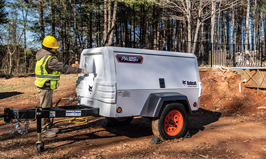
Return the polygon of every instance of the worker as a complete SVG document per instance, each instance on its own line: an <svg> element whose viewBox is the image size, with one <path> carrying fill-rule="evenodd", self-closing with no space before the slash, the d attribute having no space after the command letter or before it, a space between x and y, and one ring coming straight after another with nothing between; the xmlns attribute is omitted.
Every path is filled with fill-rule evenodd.
<svg viewBox="0 0 266 159"><path fill-rule="evenodd" d="M35 85L37 86L37 90L40 97L40 106L43 108L47 108L52 107L52 98L53 90L57 89L59 85L60 73L74 73L76 74L81 73L85 73L85 71L86 70L75 67L70 66L58 61L57 56L56 58L55 54L60 45L58 43L56 39L52 36L46 36L43 41L42 44L42 49L39 50L36 55L36 60L37 60L35 68L35 77L36 75ZM42 137L55 137L57 132L60 131L56 128L51 128L52 124L51 122L50 124L49 118L42 118Z"/></svg>

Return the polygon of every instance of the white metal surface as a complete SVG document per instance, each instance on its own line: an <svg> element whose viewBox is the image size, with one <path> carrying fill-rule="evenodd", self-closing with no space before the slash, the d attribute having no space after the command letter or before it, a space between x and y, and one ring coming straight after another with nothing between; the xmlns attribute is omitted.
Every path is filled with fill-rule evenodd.
<svg viewBox="0 0 266 159"><path fill-rule="evenodd" d="M83 50L79 67L84 68L90 73L89 76L79 75L76 88L77 96L81 97L80 105L81 104L100 108L100 115L111 117L136 116L139 115L148 97L151 93L166 92L176 92L187 96L192 111L198 110L202 87L200 80L196 56L192 54L150 50L112 47L103 47ZM139 57L143 57L141 63L132 63L124 62L123 58L130 58L136 61L135 57ZM165 88L160 88L159 78L163 78L165 82ZM122 108L122 113L115 113L118 107ZM193 106L194 101L198 103L197 107ZM118 59L118 55L122 57L122 61ZM88 64L89 62L93 62L93 64Z"/></svg>

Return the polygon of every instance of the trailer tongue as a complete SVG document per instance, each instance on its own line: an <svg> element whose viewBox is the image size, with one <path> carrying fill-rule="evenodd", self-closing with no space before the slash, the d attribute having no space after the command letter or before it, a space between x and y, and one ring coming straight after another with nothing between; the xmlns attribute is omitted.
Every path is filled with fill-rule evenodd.
<svg viewBox="0 0 266 159"><path fill-rule="evenodd" d="M72 105L70 106L64 106L48 108L42 108L38 106L34 109L27 109L19 110L7 108L4 109L4 114L0 114L0 118L3 117L5 122L7 123L11 123L11 128L10 133L14 133L14 128L13 124L14 124L16 125L16 129L19 133L24 134L28 132L29 119L34 121L37 120L37 151L41 153L44 149L44 143L42 142L41 133L41 119L44 118L48 118L69 117L76 117L95 116L99 116L99 109L86 106L78 105ZM20 122L21 124L21 120L25 120L26 124L24 129L21 129Z"/></svg>

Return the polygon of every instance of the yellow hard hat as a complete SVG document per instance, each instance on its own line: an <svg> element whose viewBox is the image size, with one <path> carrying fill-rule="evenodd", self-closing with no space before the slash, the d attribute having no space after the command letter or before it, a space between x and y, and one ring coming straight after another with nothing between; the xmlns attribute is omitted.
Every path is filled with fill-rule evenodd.
<svg viewBox="0 0 266 159"><path fill-rule="evenodd" d="M58 43L56 39L52 36L46 36L43 41L42 44L44 46L48 48L58 49L60 45Z"/></svg>

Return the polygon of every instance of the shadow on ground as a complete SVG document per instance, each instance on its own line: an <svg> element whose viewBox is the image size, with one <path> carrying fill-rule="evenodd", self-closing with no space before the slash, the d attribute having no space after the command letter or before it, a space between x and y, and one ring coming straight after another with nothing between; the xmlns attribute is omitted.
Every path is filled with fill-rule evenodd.
<svg viewBox="0 0 266 159"><path fill-rule="evenodd" d="M92 143L96 142L98 147L111 144L122 141L127 142L127 140L135 139L140 138L141 141L145 137L152 139L153 133L152 134L151 121L147 118L135 118L129 125L117 127L113 127L109 126L104 129L102 126L106 120L102 117L94 117L90 119L89 118L88 123L81 125L68 125L68 123L61 123L57 125L60 129L60 132L58 133L58 137L49 139L43 139L44 143L55 142L53 143L64 141L68 141L67 143L60 145L55 146L57 147L50 147L49 149L56 149L71 145L83 141ZM201 109L193 115L188 115L188 130L191 136L197 134L200 130L204 132L205 126L218 121L222 114L202 109ZM1 134L2 137L1 140L2 141L8 140L16 138L15 134L9 135L11 134ZM37 130L35 129L31 129L29 134L34 136L37 134L31 133ZM12 145L12 149L17 149L22 145ZM30 147L32 141L27 141L31 143L23 146ZM22 136L19 138L23 138L27 136ZM6 148L11 148L10 146ZM46 146L46 151L48 148Z"/></svg>
<svg viewBox="0 0 266 159"><path fill-rule="evenodd" d="M98 121L96 117L96 121L89 122L88 124L77 126L73 126L66 128L61 129L59 133L59 134L64 133L70 133L69 136L58 139L57 138L53 140L54 142L63 141L67 140L72 142L65 144L67 145L61 145L57 147L56 148L64 146L78 142L84 140L104 139L103 140L107 139L117 140L114 138L119 138L125 136L125 137L134 138L138 138L151 136L149 137L152 139L153 132L152 134L151 122L150 119L146 118L135 118L129 125L117 127L108 126L102 129L102 125L105 123L105 119L101 118ZM192 136L196 134L200 131L204 131L206 125L208 125L217 121L218 121L221 116L221 113L214 112L203 109L200 109L200 110L193 114L188 116L188 131L189 131L191 136ZM81 131L82 129L93 128L93 127L97 127L100 128L94 131L88 131L91 133L77 134L71 137L71 132L74 131Z"/></svg>
<svg viewBox="0 0 266 159"><path fill-rule="evenodd" d="M8 75L0 75L0 78L10 79L14 77L20 77L18 78L22 77L20 78L25 77L35 77L35 74L28 74L26 75L10 75L12 76Z"/></svg>
<svg viewBox="0 0 266 159"><path fill-rule="evenodd" d="M201 130L202 131L204 131L206 125L208 125L217 121L218 121L222 114L218 112L214 112L203 109L200 108L199 110L192 115L189 115L188 118L188 131L189 131L191 136L195 135L196 134Z"/></svg>
<svg viewBox="0 0 266 159"><path fill-rule="evenodd" d="M15 92L17 91L13 92L4 92L0 93L0 99L2 99L10 97L21 94L24 94L20 92Z"/></svg>

